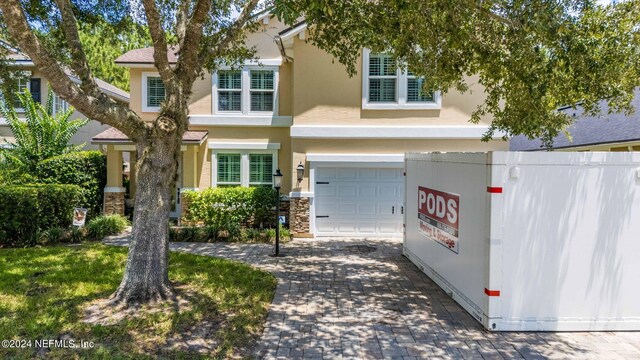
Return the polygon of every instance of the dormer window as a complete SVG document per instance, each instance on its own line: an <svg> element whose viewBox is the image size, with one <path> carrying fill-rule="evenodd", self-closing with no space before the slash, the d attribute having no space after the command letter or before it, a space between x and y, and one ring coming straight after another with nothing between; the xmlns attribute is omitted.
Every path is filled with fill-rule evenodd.
<svg viewBox="0 0 640 360"><path fill-rule="evenodd" d="M389 54L372 53L367 49L363 50L363 84L362 109L401 110L439 109L441 105L439 91L425 91L423 87L424 79L416 77L411 71L398 69L396 62Z"/></svg>
<svg viewBox="0 0 640 360"><path fill-rule="evenodd" d="M213 76L213 108L214 114L235 115L243 116L248 115L276 115L277 111L277 99L278 67L274 66L245 66L241 69L236 70L230 69L225 69L217 71Z"/></svg>

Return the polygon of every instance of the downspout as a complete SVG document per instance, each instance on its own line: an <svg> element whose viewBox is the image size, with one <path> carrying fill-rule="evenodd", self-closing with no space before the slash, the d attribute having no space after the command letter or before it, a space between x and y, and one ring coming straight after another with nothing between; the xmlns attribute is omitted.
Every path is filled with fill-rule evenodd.
<svg viewBox="0 0 640 360"><path fill-rule="evenodd" d="M292 62L293 60L293 58L287 55L281 37L278 35L277 34L274 38L274 40L276 43L278 47L280 53L282 57L285 62Z"/></svg>

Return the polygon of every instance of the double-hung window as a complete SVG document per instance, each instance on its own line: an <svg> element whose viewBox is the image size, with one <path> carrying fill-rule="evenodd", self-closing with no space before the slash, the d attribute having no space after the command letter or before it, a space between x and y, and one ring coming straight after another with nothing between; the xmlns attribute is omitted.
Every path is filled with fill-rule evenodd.
<svg viewBox="0 0 640 360"><path fill-rule="evenodd" d="M56 94L54 94L53 101L53 114L55 115L66 112L69 108L69 104L63 99Z"/></svg>
<svg viewBox="0 0 640 360"><path fill-rule="evenodd" d="M23 94L27 91L29 90L29 79L19 78L16 83L16 94L14 97L14 107L16 111L21 112L24 110L20 99L17 94Z"/></svg>
<svg viewBox="0 0 640 360"><path fill-rule="evenodd" d="M143 72L142 77L142 111L147 112L159 112L161 104L165 99L165 88L162 80L158 73Z"/></svg>
<svg viewBox="0 0 640 360"><path fill-rule="evenodd" d="M213 110L214 114L229 116L266 115L277 115L277 88L279 75L278 66L245 66L239 70L229 69L218 70L213 76Z"/></svg>
<svg viewBox="0 0 640 360"><path fill-rule="evenodd" d="M273 178L273 174L276 170L277 158L277 150L213 150L213 187L227 187L236 186L251 187L272 186Z"/></svg>
<svg viewBox="0 0 640 360"><path fill-rule="evenodd" d="M218 110L221 111L238 112L242 111L242 72L234 70L226 70L218 72L218 79L217 83L218 87Z"/></svg>
<svg viewBox="0 0 640 360"><path fill-rule="evenodd" d="M251 101L250 112L273 112L274 98L274 79L275 75L273 70L250 70L250 97Z"/></svg>
<svg viewBox="0 0 640 360"><path fill-rule="evenodd" d="M398 109L439 109L441 105L440 93L436 91L425 91L424 86L424 79L419 77L407 70L401 70L393 57L388 54L380 53L372 53L367 49L363 50L363 76L362 109L369 109L391 110Z"/></svg>

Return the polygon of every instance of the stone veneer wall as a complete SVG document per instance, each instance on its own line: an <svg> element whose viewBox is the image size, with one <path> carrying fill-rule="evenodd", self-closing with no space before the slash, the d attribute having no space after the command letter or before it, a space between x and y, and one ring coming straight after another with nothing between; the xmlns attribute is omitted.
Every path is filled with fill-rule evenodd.
<svg viewBox="0 0 640 360"><path fill-rule="evenodd" d="M293 235L305 237L306 236L311 236L310 231L310 203L309 198L291 198L290 203L290 213L289 226L290 230Z"/></svg>
<svg viewBox="0 0 640 360"><path fill-rule="evenodd" d="M182 224L182 220L189 212L189 206L190 202L188 197L182 192L180 194L180 206L181 204L180 211L180 217L178 220L180 224Z"/></svg>
<svg viewBox="0 0 640 360"><path fill-rule="evenodd" d="M104 200L103 211L105 215L117 214L124 215L125 213L125 192L104 192Z"/></svg>

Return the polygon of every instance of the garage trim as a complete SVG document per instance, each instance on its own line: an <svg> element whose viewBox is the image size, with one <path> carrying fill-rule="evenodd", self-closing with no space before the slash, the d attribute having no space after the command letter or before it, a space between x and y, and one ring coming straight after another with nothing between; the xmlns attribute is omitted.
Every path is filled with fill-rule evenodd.
<svg viewBox="0 0 640 360"><path fill-rule="evenodd" d="M339 167L362 168L367 168L371 167L378 168L402 168L404 165L404 154L319 154L307 153L306 160L310 163L309 176L309 196L310 200L309 211L309 229L310 233L315 235L316 231L316 225L315 218L316 214L314 197L315 191L316 169L322 167Z"/></svg>

